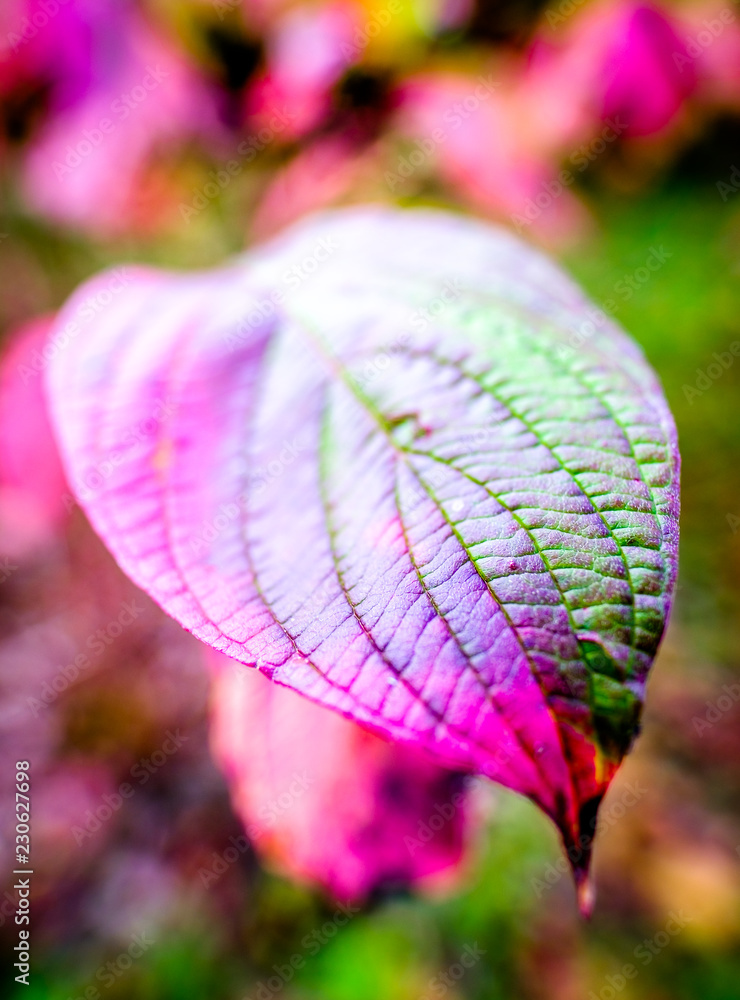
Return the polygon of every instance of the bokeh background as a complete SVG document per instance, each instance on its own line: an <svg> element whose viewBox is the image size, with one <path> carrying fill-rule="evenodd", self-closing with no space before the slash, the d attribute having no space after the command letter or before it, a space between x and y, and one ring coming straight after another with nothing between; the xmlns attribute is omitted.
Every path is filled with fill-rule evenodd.
<svg viewBox="0 0 740 1000"><path fill-rule="evenodd" d="M15 944L11 794L17 760L31 760L33 792L32 986L15 985L8 957L2 995L61 1000L78 997L255 1000L409 1000L442 996L475 1000L734 1000L740 991L740 359L740 186L740 10L732 0L648 4L618 0L332 0L308 4L269 0L3 0L0 11L0 324L4 357L0 409L0 746L3 878L0 931L7 957ZM80 281L106 265L135 261L190 267L212 265L321 206L367 201L439 205L499 221L559 258L590 294L640 342L660 375L678 424L683 461L681 564L675 612L651 678L642 734L607 797L594 861L598 900L592 922L581 922L554 830L529 802L493 786L472 789L466 856L439 884L377 885L339 927L335 902L318 886L288 878L242 838L245 832L209 746L209 681L200 646L135 590L113 564L64 486L39 406L40 378L18 379L19 362L43 336L46 320ZM96 633L102 641L82 670L60 673ZM242 847L216 878L204 878L234 838ZM121 632L112 624L131 600L140 611ZM116 797L126 781L136 787L131 797Z"/></svg>

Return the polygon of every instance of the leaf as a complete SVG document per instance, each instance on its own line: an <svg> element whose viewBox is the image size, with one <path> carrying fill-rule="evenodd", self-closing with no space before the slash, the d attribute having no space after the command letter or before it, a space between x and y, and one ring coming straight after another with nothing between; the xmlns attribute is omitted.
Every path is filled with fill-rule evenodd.
<svg viewBox="0 0 740 1000"><path fill-rule="evenodd" d="M71 333L50 364L49 387L55 423L72 483L100 469L101 487L80 498L93 524L129 575L199 639L274 679L396 740L424 747L444 766L484 774L532 798L559 825L578 884L584 887L598 803L637 730L647 674L666 623L676 571L679 463L675 427L657 381L638 348L547 259L502 230L442 212L361 208L320 215L221 269L191 276L137 271L117 297L104 274L80 290L58 320Z"/></svg>
<svg viewBox="0 0 740 1000"><path fill-rule="evenodd" d="M53 321L51 316L44 316L18 326L9 332L8 344L0 356L0 551L5 558L0 560L0 581L7 577L10 558L25 558L58 539L68 514L71 497L67 489L45 402L42 373L45 362L42 353Z"/></svg>
<svg viewBox="0 0 740 1000"><path fill-rule="evenodd" d="M345 901L359 900L384 887L451 880L462 858L464 843L470 826L469 793L459 774L438 766L416 747L393 744L247 668L234 671L234 661L210 651L209 660L216 676L213 687L211 742L215 756L229 779L232 801L258 854L289 876L321 882L335 898Z"/></svg>

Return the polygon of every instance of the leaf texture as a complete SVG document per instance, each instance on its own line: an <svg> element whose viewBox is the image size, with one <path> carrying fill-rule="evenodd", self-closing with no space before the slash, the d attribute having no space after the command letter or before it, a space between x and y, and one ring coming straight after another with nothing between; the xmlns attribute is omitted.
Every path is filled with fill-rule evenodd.
<svg viewBox="0 0 740 1000"><path fill-rule="evenodd" d="M218 650L393 739L422 746L446 766L484 774L532 798L559 825L579 882L585 877L598 802L637 730L646 678L666 623L676 571L679 461L675 428L658 382L637 346L588 302L574 284L545 257L504 231L448 213L367 207L320 214L218 270L191 276L138 270L120 296L105 296L106 274L87 284L67 306L57 324L79 326L51 361L48 384L55 424L71 482L99 473L100 487L80 495L91 521L129 575L190 631ZM103 302L91 320L78 322L85 301Z"/></svg>

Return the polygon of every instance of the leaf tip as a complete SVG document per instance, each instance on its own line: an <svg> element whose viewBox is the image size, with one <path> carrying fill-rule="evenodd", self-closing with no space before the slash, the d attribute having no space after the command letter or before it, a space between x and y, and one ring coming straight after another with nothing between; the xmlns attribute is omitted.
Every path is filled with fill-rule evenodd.
<svg viewBox="0 0 740 1000"><path fill-rule="evenodd" d="M581 917L585 920L590 920L592 915L595 902L595 888L593 878L588 869L574 867L574 876L576 884L576 890L578 907Z"/></svg>

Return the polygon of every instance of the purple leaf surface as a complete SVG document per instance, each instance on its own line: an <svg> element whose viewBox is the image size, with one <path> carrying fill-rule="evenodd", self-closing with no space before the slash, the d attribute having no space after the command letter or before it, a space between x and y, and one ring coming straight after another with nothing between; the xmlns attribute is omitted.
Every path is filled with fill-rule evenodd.
<svg viewBox="0 0 740 1000"><path fill-rule="evenodd" d="M484 774L532 798L559 826L579 884L585 882L597 805L638 727L646 677L666 623L676 571L679 463L675 427L658 383L638 347L610 321L546 258L501 229L441 212L369 207L319 215L216 271L187 275L138 270L119 294L105 273L79 290L57 320L56 351L47 374L52 411L69 478L93 524L128 574L189 630L211 646L392 739L423 746L445 766Z"/></svg>

